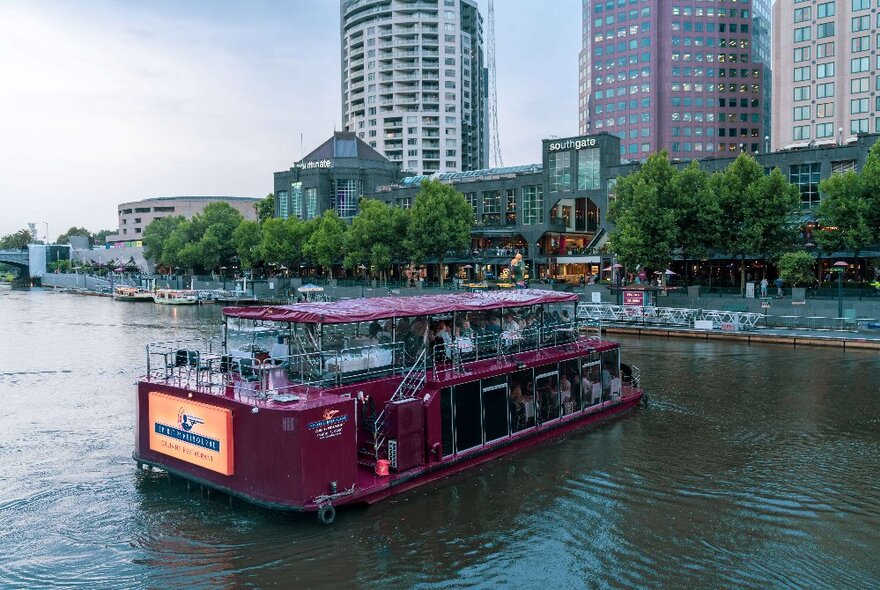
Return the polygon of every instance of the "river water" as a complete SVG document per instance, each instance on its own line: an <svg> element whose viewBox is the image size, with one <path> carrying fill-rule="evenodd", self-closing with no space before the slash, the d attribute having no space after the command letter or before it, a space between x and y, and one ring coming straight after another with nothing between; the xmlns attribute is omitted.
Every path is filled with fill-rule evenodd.
<svg viewBox="0 0 880 590"><path fill-rule="evenodd" d="M132 459L134 382L144 368L145 346L150 341L217 333L220 311L214 307L180 308L0 287L0 587L374 588L553 587L565 588L674 587L703 588L875 588L880 586L880 364L877 353L649 338L624 340L624 359L640 367L651 399L650 408L374 506L341 510L333 527L320 526L315 517L271 512L200 490L159 474L138 472Z"/></svg>

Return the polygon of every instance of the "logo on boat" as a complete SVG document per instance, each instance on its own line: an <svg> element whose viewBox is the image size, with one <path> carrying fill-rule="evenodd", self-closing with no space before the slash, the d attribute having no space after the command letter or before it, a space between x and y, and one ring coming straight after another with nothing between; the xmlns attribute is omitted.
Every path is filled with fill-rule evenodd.
<svg viewBox="0 0 880 590"><path fill-rule="evenodd" d="M190 414L186 414L184 408L181 408L178 414L178 423L182 429L188 432L192 430L193 427L200 424L204 424L204 420L198 417L194 416Z"/></svg>
<svg viewBox="0 0 880 590"><path fill-rule="evenodd" d="M335 417L340 411L337 409L326 409L323 413L323 419L325 420L329 420Z"/></svg>
<svg viewBox="0 0 880 590"><path fill-rule="evenodd" d="M343 427L348 418L348 414L341 414L339 409L325 409L321 415L322 419L310 422L307 426L309 430L313 431L320 440L331 438L341 435Z"/></svg>
<svg viewBox="0 0 880 590"><path fill-rule="evenodd" d="M187 412L185 408L181 407L178 412L177 417L177 427L173 427L169 425L156 421L154 427L156 434L167 437L212 451L216 452L220 452L220 441L214 438L193 432L193 430L196 426L204 424L204 419Z"/></svg>

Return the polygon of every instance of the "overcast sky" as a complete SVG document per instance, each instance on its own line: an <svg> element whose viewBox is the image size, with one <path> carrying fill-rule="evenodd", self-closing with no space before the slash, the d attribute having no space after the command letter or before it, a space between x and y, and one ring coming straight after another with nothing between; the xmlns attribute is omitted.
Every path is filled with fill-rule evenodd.
<svg viewBox="0 0 880 590"><path fill-rule="evenodd" d="M152 196L197 195L263 196L273 190L273 172L287 168L300 157L300 133L307 153L341 127L339 16L339 0L287 0L234 2L217 0L79 0L0 0L0 236L25 228L27 222L38 222L41 238L47 222L52 239L73 225L93 230L117 229L116 205ZM580 45L580 0L496 0L496 41L500 135L504 165L539 162L541 138L577 134L578 53ZM483 14L487 18L486 0L479 0Z"/></svg>

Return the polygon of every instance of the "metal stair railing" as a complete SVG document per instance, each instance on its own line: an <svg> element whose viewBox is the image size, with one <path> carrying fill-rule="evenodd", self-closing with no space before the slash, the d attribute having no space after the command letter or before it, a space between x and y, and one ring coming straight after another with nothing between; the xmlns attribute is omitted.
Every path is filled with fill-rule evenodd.
<svg viewBox="0 0 880 590"><path fill-rule="evenodd" d="M424 384L426 375L426 360L427 348L423 347L420 354L408 371L390 399L388 404L405 399L412 399L421 389ZM379 454L387 441L385 430L387 420L386 409L383 409L375 419L373 426L373 454L375 459L379 460Z"/></svg>

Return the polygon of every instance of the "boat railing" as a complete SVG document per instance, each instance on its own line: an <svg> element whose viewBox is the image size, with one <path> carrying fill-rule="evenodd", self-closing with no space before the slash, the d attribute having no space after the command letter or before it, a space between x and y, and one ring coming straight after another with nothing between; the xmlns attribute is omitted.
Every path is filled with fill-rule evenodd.
<svg viewBox="0 0 880 590"><path fill-rule="evenodd" d="M630 370L629 374L624 373L622 376L623 383L631 386L636 389L640 388L641 371L637 366L629 364L628 366Z"/></svg>
<svg viewBox="0 0 880 590"><path fill-rule="evenodd" d="M147 380L171 383L181 387L218 393L225 392L228 387L234 388L234 393L261 398L288 393L303 386L327 387L339 384L359 381L380 375L402 373L405 356L401 342L347 348L340 350L307 352L288 356L271 356L255 351L230 351L226 353L217 352L210 342L201 340L177 340L169 342L152 343L147 346Z"/></svg>
<svg viewBox="0 0 880 590"><path fill-rule="evenodd" d="M510 355L550 347L573 344L579 346L587 342L581 335L596 327L594 322L572 320L515 330L505 330L498 333L488 333L477 336L459 337L434 345L432 349L433 371L435 375L458 370L462 363L466 363L493 358L504 358Z"/></svg>

